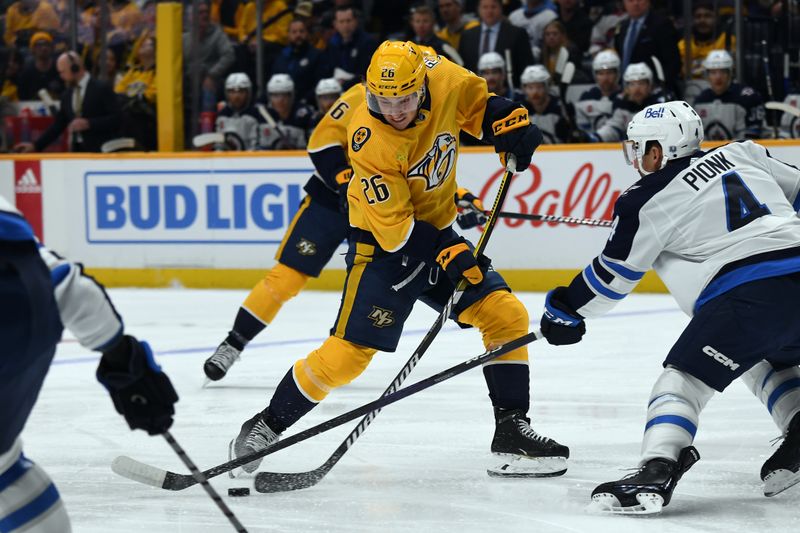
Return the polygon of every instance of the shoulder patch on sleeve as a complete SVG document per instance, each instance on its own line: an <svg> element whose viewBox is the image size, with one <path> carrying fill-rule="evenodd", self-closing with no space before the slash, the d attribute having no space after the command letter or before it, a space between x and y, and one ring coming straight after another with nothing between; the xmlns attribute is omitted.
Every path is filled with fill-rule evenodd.
<svg viewBox="0 0 800 533"><path fill-rule="evenodd" d="M359 127L354 133L352 139L352 150L357 153L363 146L367 142L371 135L371 130L366 127Z"/></svg>

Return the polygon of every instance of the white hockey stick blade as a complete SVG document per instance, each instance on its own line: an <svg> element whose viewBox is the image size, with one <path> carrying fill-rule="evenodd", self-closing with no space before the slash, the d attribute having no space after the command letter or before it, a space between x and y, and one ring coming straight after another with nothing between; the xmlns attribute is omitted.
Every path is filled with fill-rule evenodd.
<svg viewBox="0 0 800 533"><path fill-rule="evenodd" d="M556 62L555 68L555 72L560 75L562 74L567 63L569 59L569 53L567 49L562 46L559 50Z"/></svg>
<svg viewBox="0 0 800 533"><path fill-rule="evenodd" d="M788 114L798 117L800 117L800 108L798 108L782 102L771 101L764 104L766 109L781 111Z"/></svg>
<svg viewBox="0 0 800 533"><path fill-rule="evenodd" d="M800 471L794 472L785 469L781 469L770 473L764 478L764 495L767 497L771 497L776 495L799 483L800 483Z"/></svg>
<svg viewBox="0 0 800 533"><path fill-rule="evenodd" d="M656 76L658 80L662 83L666 82L665 76L662 64L659 59L655 56L651 56L651 58L655 71Z"/></svg>
<svg viewBox="0 0 800 533"><path fill-rule="evenodd" d="M161 489L167 474L167 471L142 463L126 456L119 456L112 461L111 467L112 471L121 476L143 484L150 485Z"/></svg>
<svg viewBox="0 0 800 533"><path fill-rule="evenodd" d="M192 143L195 148L201 148L212 144L221 143L225 141L224 134L216 132L212 132L210 133L205 133L197 135L192 139Z"/></svg>
<svg viewBox="0 0 800 533"><path fill-rule="evenodd" d="M563 475L567 470L567 461L565 457L541 457L539 458L527 457L514 454L493 454L493 457L502 459L496 465L487 469L487 474L491 477L522 478L539 477L553 477Z"/></svg>
<svg viewBox="0 0 800 533"><path fill-rule="evenodd" d="M560 79L560 83L565 85L569 85L571 83L575 73L575 66L573 62L568 62L565 66L562 74Z"/></svg>
<svg viewBox="0 0 800 533"><path fill-rule="evenodd" d="M652 493L642 493L636 494L636 498L639 504L634 506L623 507L615 495L608 493L600 493L592 496L592 500L586 508L587 512L593 514L611 514L634 515L643 515L656 514L662 512L664 499L660 495Z"/></svg>

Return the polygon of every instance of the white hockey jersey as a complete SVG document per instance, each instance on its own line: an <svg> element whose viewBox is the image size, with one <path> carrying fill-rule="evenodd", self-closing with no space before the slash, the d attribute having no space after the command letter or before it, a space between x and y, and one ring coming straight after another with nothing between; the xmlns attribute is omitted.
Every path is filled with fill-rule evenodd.
<svg viewBox="0 0 800 533"><path fill-rule="evenodd" d="M703 122L706 140L725 140L754 139L761 138L764 123L765 111L761 96L751 88L732 83L725 93L718 95L710 88L703 90L697 97L693 105Z"/></svg>
<svg viewBox="0 0 800 533"><path fill-rule="evenodd" d="M795 139L800 138L800 116L786 112L782 114L780 125L781 129L781 138L790 138ZM784 103L798 109L798 113L800 113L800 94L793 93L786 96Z"/></svg>
<svg viewBox="0 0 800 533"><path fill-rule="evenodd" d="M578 102L575 103L575 116L576 126L585 131L596 131L600 129L610 117L613 111L613 103L619 92L617 92L609 96L604 96L598 86L594 86L582 94Z"/></svg>
<svg viewBox="0 0 800 533"><path fill-rule="evenodd" d="M615 205L612 232L601 254L573 280L568 289L566 301L583 317L595 317L605 313L632 291L645 272L654 268L684 312L691 316L706 302L743 283L800 271L800 220L798 216L800 181L800 169L772 158L764 147L750 140L730 144L669 163L665 168L639 180L620 196Z"/></svg>
<svg viewBox="0 0 800 533"><path fill-rule="evenodd" d="M227 105L219 112L216 121L216 131L220 133L236 136L236 145L238 145L240 150L254 150L258 148L259 134L259 126L260 118L254 107L248 107L240 111L237 111Z"/></svg>

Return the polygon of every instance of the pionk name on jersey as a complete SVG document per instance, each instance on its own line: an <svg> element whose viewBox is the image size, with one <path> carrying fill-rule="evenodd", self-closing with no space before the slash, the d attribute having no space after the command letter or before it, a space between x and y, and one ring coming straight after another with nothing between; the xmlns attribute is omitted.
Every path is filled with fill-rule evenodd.
<svg viewBox="0 0 800 533"><path fill-rule="evenodd" d="M693 165L689 171L680 178L693 189L700 192L700 187L696 186L697 181L701 180L705 183L725 172L730 169L736 166L726 158L724 153L716 153L706 158L697 165Z"/></svg>

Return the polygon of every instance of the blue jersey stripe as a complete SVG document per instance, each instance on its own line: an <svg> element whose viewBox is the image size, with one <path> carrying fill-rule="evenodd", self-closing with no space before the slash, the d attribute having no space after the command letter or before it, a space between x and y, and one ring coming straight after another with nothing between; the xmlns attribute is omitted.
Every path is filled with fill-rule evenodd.
<svg viewBox="0 0 800 533"><path fill-rule="evenodd" d="M588 266L584 271L584 275L593 289L598 293L610 299L617 300L622 300L626 295L611 290L604 286L597 278L592 270L591 266Z"/></svg>
<svg viewBox="0 0 800 533"><path fill-rule="evenodd" d="M0 240L11 241L30 241L34 240L34 235L30 226L24 218L16 214L0 211Z"/></svg>
<svg viewBox="0 0 800 533"><path fill-rule="evenodd" d="M0 493L23 476L34 464L21 454L14 464L0 475Z"/></svg>
<svg viewBox="0 0 800 533"><path fill-rule="evenodd" d="M800 271L800 257L790 257L790 258L768 261L742 267L727 273L715 279L705 287L696 300L694 308L695 315L703 305L712 299L738 286L751 281L775 277Z"/></svg>
<svg viewBox="0 0 800 533"><path fill-rule="evenodd" d="M653 418L646 423L645 431L646 431L655 425L662 424L671 424L679 426L685 430L694 438L698 427L690 420L684 417L676 415L662 415Z"/></svg>
<svg viewBox="0 0 800 533"><path fill-rule="evenodd" d="M3 518L0 518L0 531L11 531L19 528L31 521L42 515L60 500L59 493L52 482L43 492L32 501Z"/></svg>
<svg viewBox="0 0 800 533"><path fill-rule="evenodd" d="M771 393L768 399L767 406L769 412L772 413L773 408L775 403L779 400L781 396L792 389L800 387L800 378L793 378L782 383Z"/></svg>
<svg viewBox="0 0 800 533"><path fill-rule="evenodd" d="M71 265L67 263L62 263L64 264L59 265L51 271L51 278L53 282L53 286L56 287L66 278L69 273L71 269Z"/></svg>
<svg viewBox="0 0 800 533"><path fill-rule="evenodd" d="M613 271L618 275L628 281L634 282L640 280L644 276L644 272L641 272L630 269L622 265L617 264L607 260L606 258L601 256L601 260L606 267Z"/></svg>
<svg viewBox="0 0 800 533"><path fill-rule="evenodd" d="M776 371L773 367L766 375L762 383L761 387L762 391L766 385L768 381Z"/></svg>

